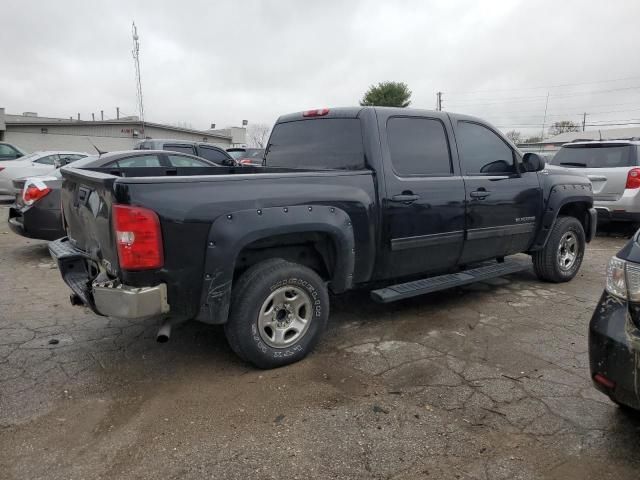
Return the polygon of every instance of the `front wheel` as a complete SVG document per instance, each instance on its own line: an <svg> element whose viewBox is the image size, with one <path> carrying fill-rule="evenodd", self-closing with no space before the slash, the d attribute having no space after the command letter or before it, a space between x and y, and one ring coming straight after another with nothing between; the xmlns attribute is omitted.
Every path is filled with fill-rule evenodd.
<svg viewBox="0 0 640 480"><path fill-rule="evenodd" d="M557 283L569 281L575 277L581 265L584 255L586 243L584 230L582 225L575 217L558 217L554 225L548 240L544 248L532 254L534 269L538 278L545 281Z"/></svg>
<svg viewBox="0 0 640 480"><path fill-rule="evenodd" d="M229 343L236 354L260 368L273 368L289 364L300 360L313 350L326 326L329 314L329 299L327 289L322 279L312 270L304 266L279 259L271 259L259 263L251 267L242 275L233 289L230 315L224 329Z"/></svg>

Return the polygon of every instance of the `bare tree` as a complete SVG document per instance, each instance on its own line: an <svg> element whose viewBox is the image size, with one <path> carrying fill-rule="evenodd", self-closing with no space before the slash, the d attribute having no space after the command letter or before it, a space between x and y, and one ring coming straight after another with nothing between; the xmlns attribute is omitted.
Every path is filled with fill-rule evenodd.
<svg viewBox="0 0 640 480"><path fill-rule="evenodd" d="M505 134L507 138L511 140L516 145L522 142L522 136L521 132L513 130L509 131Z"/></svg>
<svg viewBox="0 0 640 480"><path fill-rule="evenodd" d="M562 120L564 121L555 122L549 129L549 134L553 136L568 132L576 132L580 131L579 125L569 120Z"/></svg>
<svg viewBox="0 0 640 480"><path fill-rule="evenodd" d="M247 146L255 148L265 148L268 140L270 131L270 127L265 124L258 123L254 124L250 124L247 128Z"/></svg>

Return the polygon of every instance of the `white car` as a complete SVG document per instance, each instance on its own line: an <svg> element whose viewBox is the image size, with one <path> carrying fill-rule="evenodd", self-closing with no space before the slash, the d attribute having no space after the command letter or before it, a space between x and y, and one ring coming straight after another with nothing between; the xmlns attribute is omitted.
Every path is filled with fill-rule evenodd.
<svg viewBox="0 0 640 480"><path fill-rule="evenodd" d="M84 152L61 151L41 151L26 155L16 160L6 161L0 161L0 195L14 195L13 180L28 177L33 177L47 175L53 172L58 166L89 156Z"/></svg>

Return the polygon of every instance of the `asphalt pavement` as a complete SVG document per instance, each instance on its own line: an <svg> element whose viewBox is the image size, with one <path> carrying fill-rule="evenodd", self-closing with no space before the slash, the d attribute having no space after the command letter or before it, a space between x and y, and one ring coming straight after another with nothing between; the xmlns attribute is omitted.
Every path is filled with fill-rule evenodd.
<svg viewBox="0 0 640 480"><path fill-rule="evenodd" d="M221 328L191 322L174 329L170 343L156 344L157 321L138 322L106 319L69 304L68 291L46 250L46 243L17 237L6 228L7 207L0 207L0 479L96 479L100 478L331 479L640 479L640 416L625 413L592 388L588 374L587 325L603 287L603 273L608 260L627 240L619 236L600 236L589 246L581 272L574 281L562 285L540 283L530 270L500 279L387 305L374 304L364 291L333 298L330 328L314 354L295 365L268 371L257 370L236 358L227 345Z"/></svg>

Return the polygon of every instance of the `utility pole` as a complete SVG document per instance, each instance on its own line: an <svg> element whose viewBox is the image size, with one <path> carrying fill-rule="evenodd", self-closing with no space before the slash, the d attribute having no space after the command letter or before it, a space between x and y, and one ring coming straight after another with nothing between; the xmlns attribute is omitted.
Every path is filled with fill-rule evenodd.
<svg viewBox="0 0 640 480"><path fill-rule="evenodd" d="M586 111L583 115L582 129L583 133L585 130L586 122L586 118L587 114Z"/></svg>
<svg viewBox="0 0 640 480"><path fill-rule="evenodd" d="M117 114L116 116L119 121L120 118L120 108L118 107L116 107L116 114Z"/></svg>
<svg viewBox="0 0 640 480"><path fill-rule="evenodd" d="M549 97L549 93L548 91L546 99L545 108L544 114L542 127L541 134L541 142L544 138L544 132L546 121L548 107Z"/></svg>
<svg viewBox="0 0 640 480"><path fill-rule="evenodd" d="M90 114L92 115L92 121L95 121L95 113Z"/></svg>
<svg viewBox="0 0 640 480"><path fill-rule="evenodd" d="M442 111L442 92L438 91L440 92L437 92L437 101L436 108L438 111Z"/></svg>
<svg viewBox="0 0 640 480"><path fill-rule="evenodd" d="M134 21L132 25L133 48L132 53L134 60L136 79L137 98L142 132L144 137L145 124L144 112L142 88L141 81L141 77L139 57L139 37L137 32L137 28Z"/></svg>
<svg viewBox="0 0 640 480"><path fill-rule="evenodd" d="M104 121L104 110L101 110L101 121Z"/></svg>

